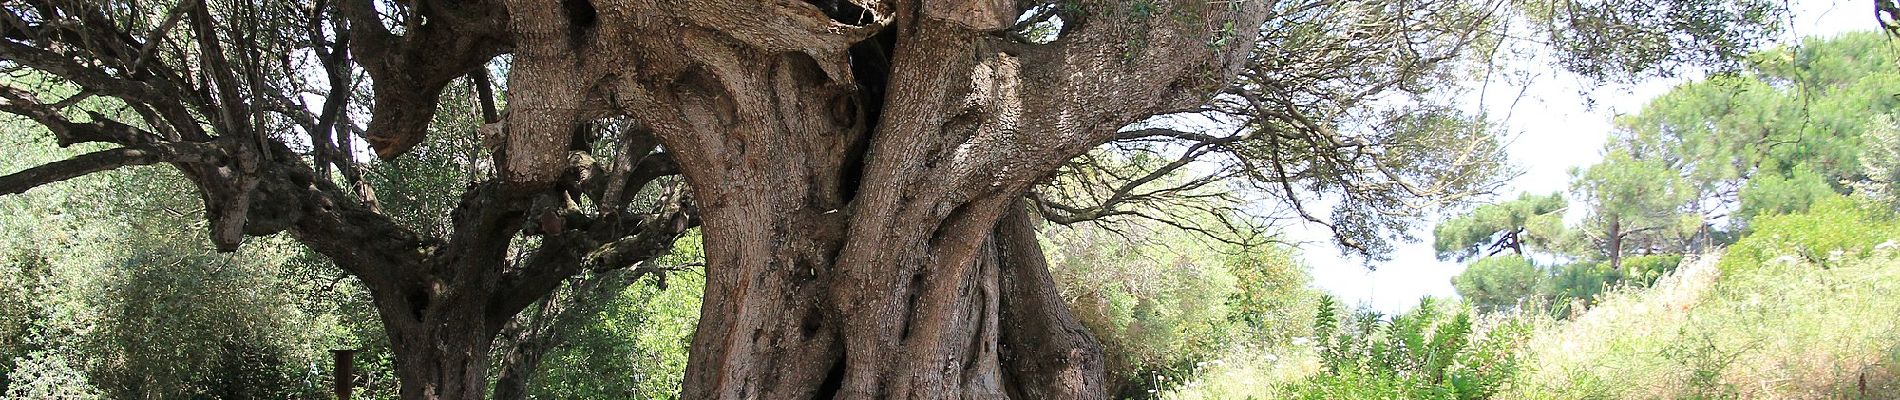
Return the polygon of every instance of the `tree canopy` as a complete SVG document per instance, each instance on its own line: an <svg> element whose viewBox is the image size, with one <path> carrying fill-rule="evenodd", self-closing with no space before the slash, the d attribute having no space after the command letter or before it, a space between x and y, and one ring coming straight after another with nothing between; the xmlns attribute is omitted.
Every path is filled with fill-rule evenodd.
<svg viewBox="0 0 1900 400"><path fill-rule="evenodd" d="M1452 259L1463 261L1476 257L1496 255L1505 250L1511 250L1516 256L1524 256L1526 245L1548 251L1555 250L1555 241L1562 239L1562 216L1568 205L1560 192L1542 196L1525 193L1517 199L1501 203L1480 205L1468 213L1440 222L1434 229L1434 247L1440 259Z"/></svg>

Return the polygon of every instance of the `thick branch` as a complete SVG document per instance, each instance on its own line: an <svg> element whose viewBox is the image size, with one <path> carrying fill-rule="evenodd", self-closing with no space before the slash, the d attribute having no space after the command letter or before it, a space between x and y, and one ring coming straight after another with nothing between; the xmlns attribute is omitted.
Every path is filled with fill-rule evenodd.
<svg viewBox="0 0 1900 400"><path fill-rule="evenodd" d="M17 194L33 188L90 174L135 165L147 165L165 162L202 162L216 157L222 153L212 144L187 142L105 150L86 154L69 159L38 166L0 177L0 196Z"/></svg>
<svg viewBox="0 0 1900 400"><path fill-rule="evenodd" d="M490 303L490 315L511 316L560 286L561 281L584 271L600 272L630 267L667 253L681 234L699 223L693 215L694 209L683 188L677 186L651 214L647 215L628 232L618 229L615 222L599 223L592 232L574 231L544 238L544 244L525 262L526 266L504 279L502 288ZM610 241L600 245L602 236Z"/></svg>
<svg viewBox="0 0 1900 400"><path fill-rule="evenodd" d="M428 23L415 25L400 36L392 34L383 24L374 5L368 0L349 0L342 4L342 11L350 21L350 48L353 56L372 79L374 97L367 139L380 158L392 159L421 143L436 112L437 104L445 86L457 78L464 77L510 47L509 37L501 26L507 19L501 7L488 1L469 1L453 6L436 5L434 1L419 1L418 6Z"/></svg>

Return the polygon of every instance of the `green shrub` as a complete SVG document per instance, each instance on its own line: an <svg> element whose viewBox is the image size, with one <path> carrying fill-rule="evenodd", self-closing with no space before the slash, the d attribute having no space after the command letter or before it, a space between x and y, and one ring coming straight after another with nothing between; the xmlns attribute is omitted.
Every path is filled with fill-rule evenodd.
<svg viewBox="0 0 1900 400"><path fill-rule="evenodd" d="M1555 272L1545 292L1550 300L1552 315L1565 316L1574 311L1572 304L1587 306L1593 302L1598 295L1604 292L1619 280L1619 271L1613 270L1606 262L1588 261L1580 261L1556 267Z"/></svg>
<svg viewBox="0 0 1900 400"><path fill-rule="evenodd" d="M1282 344L1294 338L1311 335L1311 317L1319 297L1317 291L1308 286L1311 279L1305 267L1296 261L1294 255L1286 248L1268 247L1229 256L1224 263L1227 270L1234 278L1234 291L1227 299L1229 321L1238 324L1240 329L1257 344Z"/></svg>
<svg viewBox="0 0 1900 400"><path fill-rule="evenodd" d="M1517 369L1516 350L1530 332L1529 327L1508 321L1482 333L1475 331L1470 307L1456 303L1440 303L1426 297L1414 311L1388 318L1374 312L1363 310L1341 317L1343 311L1331 298L1325 298L1315 320L1322 371L1305 379L1288 385L1287 392L1300 399L1490 399L1503 389Z"/></svg>
<svg viewBox="0 0 1900 400"><path fill-rule="evenodd" d="M1072 236L1058 236L1052 271L1078 317L1102 343L1108 355L1109 377L1114 388L1110 393L1120 398L1147 396L1187 377L1197 363L1212 359L1236 331L1227 311L1228 300L1237 295L1233 278L1217 260L1191 257L1191 253L1155 244L1129 246L1120 238L1101 232L1071 232Z"/></svg>
<svg viewBox="0 0 1900 400"><path fill-rule="evenodd" d="M1782 257L1790 257L1799 261L1829 267L1844 261L1869 254L1877 245L1900 237L1900 227L1896 226L1893 212L1882 207L1841 196L1835 195L1820 198L1805 212L1763 215L1751 221L1748 234L1728 249L1719 265L1725 273L1759 266Z"/></svg>
<svg viewBox="0 0 1900 400"><path fill-rule="evenodd" d="M173 252L157 249L129 257L112 268L94 297L103 318L78 345L87 353L87 372L93 383L116 398L289 398L317 396L323 387L311 381L306 365L322 360L314 353L320 339L310 334L309 317L297 311L296 299L272 286L277 276L276 259L246 260L233 256Z"/></svg>
<svg viewBox="0 0 1900 400"><path fill-rule="evenodd" d="M1580 261L1551 267L1548 271L1519 256L1496 256L1478 260L1453 279L1453 284L1461 298L1481 311L1494 312L1508 311L1520 305L1544 309L1559 317L1572 313L1572 304L1589 305L1602 293L1618 285L1648 286L1675 269L1683 258L1675 253L1625 257L1621 270L1613 269L1606 263L1595 261Z"/></svg>
<svg viewBox="0 0 1900 400"><path fill-rule="evenodd" d="M6 389L3 397L9 399L50 399L73 400L105 399L107 397L91 384L84 373L64 354L53 352L36 352L12 361L16 364L6 375L11 383Z"/></svg>
<svg viewBox="0 0 1900 400"><path fill-rule="evenodd" d="M1310 334L1311 311L1317 297L1305 271L1288 248L1266 246L1244 247L1215 244L1198 234L1165 227L1122 224L1112 230L1083 226L1048 230L1051 272L1077 316L1106 349L1112 396L1116 398L1153 398L1193 378L1210 361L1236 350L1236 342L1257 345L1281 343Z"/></svg>

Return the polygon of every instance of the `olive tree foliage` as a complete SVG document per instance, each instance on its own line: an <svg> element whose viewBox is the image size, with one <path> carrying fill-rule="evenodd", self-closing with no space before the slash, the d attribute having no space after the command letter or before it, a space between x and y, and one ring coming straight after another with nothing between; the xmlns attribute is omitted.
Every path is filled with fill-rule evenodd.
<svg viewBox="0 0 1900 400"><path fill-rule="evenodd" d="M1276 3L1239 78L1202 108L1151 120L1119 132L1114 141L1072 160L1030 195L1046 217L1062 224L1098 219L1145 218L1205 232L1237 232L1235 242L1265 240L1264 228L1288 222L1316 224L1330 230L1342 251L1378 259L1390 251L1394 242L1414 239L1408 232L1429 213L1458 209L1492 193L1514 171L1505 160L1499 129L1484 116L1465 112L1456 102L1463 87L1499 70L1498 64L1510 60L1500 46L1525 34L1540 35L1566 70L1592 78L1618 80L1694 66L1732 68L1779 29L1776 16L1785 14L1784 5L1773 1L1714 2L1708 1L1629 2L1609 1L1516 2L1498 1L1404 3L1315 0ZM1215 218L1189 217L1183 213L1197 213ZM1312 204L1333 204L1329 211Z"/></svg>
<svg viewBox="0 0 1900 400"><path fill-rule="evenodd" d="M1413 4L1319 0L1278 4L1261 30L1261 37L1236 81L1199 110L1150 121L1119 133L1111 143L1072 161L1032 194L1046 217L1060 224L1100 218L1141 218L1172 223L1194 230L1242 233L1235 241L1260 240L1263 222L1288 218L1329 227L1343 250L1380 257L1391 249L1390 241L1424 213L1492 190L1507 169L1497 132L1480 118L1450 107L1444 94L1460 84L1461 71L1483 58L1484 48L1497 39L1487 32L1501 16L1496 4L1452 2ZM1307 207L1318 195L1338 198L1332 210ZM1213 218L1179 215L1198 211Z"/></svg>
<svg viewBox="0 0 1900 400"><path fill-rule="evenodd" d="M1531 21L1542 29L1538 31L1561 55L1559 65L1588 77L1627 82L1653 75L1669 76L1681 72L1682 67L1708 67L1720 71L1740 69L1743 59L1770 41L1784 27L1787 3L1767 0L1680 0L1670 1L1574 0L1570 1L1518 1L1513 4L1523 8Z"/></svg>

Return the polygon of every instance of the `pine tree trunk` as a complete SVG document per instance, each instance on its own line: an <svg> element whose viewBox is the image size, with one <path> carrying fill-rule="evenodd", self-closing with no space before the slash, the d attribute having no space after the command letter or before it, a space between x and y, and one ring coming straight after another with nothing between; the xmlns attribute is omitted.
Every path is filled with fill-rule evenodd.
<svg viewBox="0 0 1900 400"><path fill-rule="evenodd" d="M1623 243L1627 235L1622 228L1620 219L1615 216L1611 216L1608 223L1608 239L1607 250L1611 267L1613 271L1620 270L1620 266L1623 252Z"/></svg>

